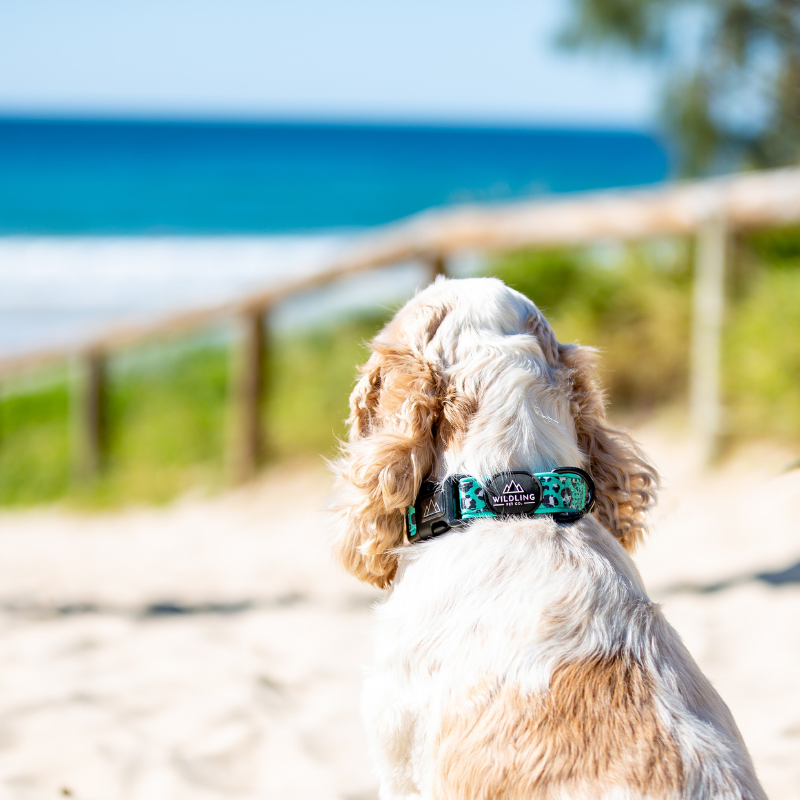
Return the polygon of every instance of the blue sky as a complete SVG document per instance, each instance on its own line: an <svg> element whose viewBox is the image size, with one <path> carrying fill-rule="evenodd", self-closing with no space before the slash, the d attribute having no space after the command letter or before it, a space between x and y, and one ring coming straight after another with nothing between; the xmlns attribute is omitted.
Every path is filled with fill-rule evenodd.
<svg viewBox="0 0 800 800"><path fill-rule="evenodd" d="M653 69L617 56L564 53L551 43L566 13L568 0L187 0L0 0L0 114L322 119L429 122L645 127L653 125L657 79Z"/></svg>

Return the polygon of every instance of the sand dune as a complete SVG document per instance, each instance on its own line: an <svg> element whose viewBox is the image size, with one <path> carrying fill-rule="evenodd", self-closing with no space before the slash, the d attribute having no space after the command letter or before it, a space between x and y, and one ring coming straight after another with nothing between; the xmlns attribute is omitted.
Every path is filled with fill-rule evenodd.
<svg viewBox="0 0 800 800"><path fill-rule="evenodd" d="M253 486L212 499L188 498L167 508L83 516L55 510L0 514L0 798L52 798L64 793L85 800L155 800L249 798L368 800L377 796L357 712L361 665L369 661L368 609L379 595L337 571L328 558L324 501L329 479L314 466L271 472ZM655 534L637 559L649 588L735 713L771 799L800 798L800 473L779 473L791 453L754 447L710 476L698 468L689 442L655 428L637 431L665 475L667 484Z"/></svg>

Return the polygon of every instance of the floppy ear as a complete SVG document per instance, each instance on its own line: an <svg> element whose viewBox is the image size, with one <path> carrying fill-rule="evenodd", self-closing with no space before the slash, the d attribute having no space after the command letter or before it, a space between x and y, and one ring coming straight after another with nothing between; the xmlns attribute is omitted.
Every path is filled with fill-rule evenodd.
<svg viewBox="0 0 800 800"><path fill-rule="evenodd" d="M539 309L535 307L525 321L525 327L537 340L547 363L551 368L560 369L562 365L561 355L559 350L559 346L554 333L551 327Z"/></svg>
<svg viewBox="0 0 800 800"><path fill-rule="evenodd" d="M596 515L601 522L620 542L627 551L633 552L646 533L645 511L655 503L658 484L658 474L628 433L610 425L606 418L604 396L598 384L594 361L595 350L575 345L558 345L560 360L568 370L572 388L572 412L575 423L579 447L587 458L586 468L596 484Z"/></svg>
<svg viewBox="0 0 800 800"><path fill-rule="evenodd" d="M441 305L427 305L406 310L372 341L373 354L361 370L363 374L350 397L349 442L342 445L341 457L332 464L336 477L333 509L338 518L334 541L335 556L346 569L360 579L382 588L391 582L397 569L397 556L394 550L402 544L404 533L403 513L416 497L422 482L435 465L434 427L442 410L443 382L438 369L422 355L447 311Z"/></svg>

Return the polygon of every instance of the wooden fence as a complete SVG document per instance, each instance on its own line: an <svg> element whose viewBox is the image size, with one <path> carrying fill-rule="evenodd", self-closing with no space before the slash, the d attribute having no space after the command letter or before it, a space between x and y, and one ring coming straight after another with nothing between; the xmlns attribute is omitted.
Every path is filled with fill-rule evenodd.
<svg viewBox="0 0 800 800"><path fill-rule="evenodd" d="M431 279L447 272L448 258L460 251L494 252L522 248L583 245L603 241L630 241L663 236L697 236L692 327L692 362L690 368L690 399L692 423L706 459L713 457L721 428L720 395L720 337L723 318L725 269L731 232L800 222L800 169L784 169L647 189L606 192L534 201L428 211L365 236L310 276L252 294L238 300L170 316L153 323L121 326L77 346L59 347L0 360L0 378L66 361L73 365L76 473L83 479L97 474L103 464L106 359L119 351L144 342L202 330L227 320L238 324L233 391L237 424L232 461L237 479L245 480L258 469L264 440L261 413L267 345L267 317L286 298L333 283L342 277L414 260L427 263Z"/></svg>

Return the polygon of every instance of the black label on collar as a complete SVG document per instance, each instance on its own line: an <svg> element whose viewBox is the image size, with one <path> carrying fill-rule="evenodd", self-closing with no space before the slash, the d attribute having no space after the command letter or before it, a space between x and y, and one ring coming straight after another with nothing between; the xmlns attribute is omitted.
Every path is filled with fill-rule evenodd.
<svg viewBox="0 0 800 800"><path fill-rule="evenodd" d="M486 484L485 498L488 505L493 512L499 516L532 514L541 503L542 495L542 488L538 478L526 472L509 472L493 476Z"/></svg>

